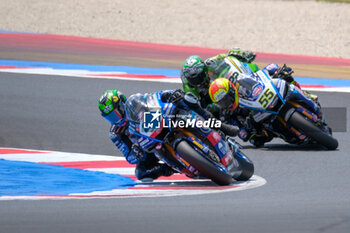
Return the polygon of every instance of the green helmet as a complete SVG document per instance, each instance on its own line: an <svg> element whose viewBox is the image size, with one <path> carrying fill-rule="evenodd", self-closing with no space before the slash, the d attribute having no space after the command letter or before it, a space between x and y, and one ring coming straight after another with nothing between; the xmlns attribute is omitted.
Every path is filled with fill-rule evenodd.
<svg viewBox="0 0 350 233"><path fill-rule="evenodd" d="M112 124L119 125L123 124L126 118L125 109L126 96L117 90L106 90L100 98L98 104L100 112L101 110L101 115L108 121Z"/></svg>
<svg viewBox="0 0 350 233"><path fill-rule="evenodd" d="M183 82L187 81L190 86L194 87L198 87L205 83L207 80L208 74L208 70L206 65L202 58L196 55L194 55L189 57L185 60L181 73L181 77Z"/></svg>

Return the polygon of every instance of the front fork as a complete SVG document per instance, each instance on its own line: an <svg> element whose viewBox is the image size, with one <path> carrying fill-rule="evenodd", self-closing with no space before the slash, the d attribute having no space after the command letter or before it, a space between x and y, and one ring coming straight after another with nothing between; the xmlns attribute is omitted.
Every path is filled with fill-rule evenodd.
<svg viewBox="0 0 350 233"><path fill-rule="evenodd" d="M177 129L181 135L173 137L171 136L166 139L163 144L159 143L155 148L155 153L158 158L159 159L171 166L177 171L183 173L191 177L195 177L199 175L195 173L195 168L190 165L190 164L177 154L175 150L176 146L180 141L185 140L192 145L195 149L209 160L214 164L219 167L226 172L234 177L239 175L241 172L241 168L234 155L236 153L227 148L225 156L220 157L205 144L202 141L198 140L196 136L190 132L186 130ZM233 144L236 146L239 144L235 143ZM220 149L223 150L223 148ZM236 149L239 150L239 148Z"/></svg>
<svg viewBox="0 0 350 233"><path fill-rule="evenodd" d="M291 103L295 99L299 100L306 104L310 107L317 116L321 118L322 116L322 114L321 109L319 104L307 96L297 87L293 85L294 87L289 94L288 100L291 100Z"/></svg>
<svg viewBox="0 0 350 233"><path fill-rule="evenodd" d="M175 149L178 143L184 140L193 145L195 149L200 150L203 154L208 154L210 149L204 144L200 141L196 140L196 137L190 132L186 130L178 129L169 133L165 138L166 138L163 143L158 143L155 148L154 152L157 158L170 166L179 173L183 173L190 177L194 178L199 175L196 173L196 169L179 155L176 153Z"/></svg>
<svg viewBox="0 0 350 233"><path fill-rule="evenodd" d="M192 169L188 169L189 165L186 161L179 157L175 151L172 146L167 143L161 144L163 143L158 143L154 150L154 153L157 158L165 163L169 166L174 170L180 173L186 174L188 176L192 177L194 172L190 170Z"/></svg>

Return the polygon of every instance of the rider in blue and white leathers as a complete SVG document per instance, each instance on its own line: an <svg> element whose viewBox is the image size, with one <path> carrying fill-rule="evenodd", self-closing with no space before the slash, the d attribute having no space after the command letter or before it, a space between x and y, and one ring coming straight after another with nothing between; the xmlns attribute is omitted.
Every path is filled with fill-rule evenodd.
<svg viewBox="0 0 350 233"><path fill-rule="evenodd" d="M129 132L129 120L127 119L126 108L126 97L120 91L114 90L107 90L101 97L98 104L103 118L107 120L111 124L109 136L114 145L122 152L127 161L131 164L136 164L135 175L140 180L147 178L155 179L161 176L169 176L173 174L173 170L165 164L161 164L153 153L148 153L142 150L137 143L137 137Z"/></svg>
<svg viewBox="0 0 350 233"><path fill-rule="evenodd" d="M99 101L99 108L103 117L109 122L111 123L110 134L110 138L115 145L123 154L127 161L131 164L136 164L135 176L140 180L147 178L157 179L160 176L168 176L172 175L174 171L168 165L159 162L159 161L154 153L144 151L139 144L140 137L134 134L130 128L135 127L131 121L131 119L136 119L141 116L133 116L134 113L139 111L140 108L144 107L142 99L147 98L155 93L145 94L136 94L131 96L127 99L120 91L114 90L107 90L101 97ZM213 116L209 112L201 108L197 98L190 93L186 95L180 90L166 90L159 93L163 102L169 102L177 106L185 105L192 109L200 115L207 119ZM237 135L238 128L223 124L221 130L224 131L230 131L231 136Z"/></svg>

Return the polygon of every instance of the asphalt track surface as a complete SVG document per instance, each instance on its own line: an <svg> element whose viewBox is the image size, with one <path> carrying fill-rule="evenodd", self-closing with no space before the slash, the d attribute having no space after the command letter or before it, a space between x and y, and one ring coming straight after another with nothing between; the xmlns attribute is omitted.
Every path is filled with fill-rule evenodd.
<svg viewBox="0 0 350 233"><path fill-rule="evenodd" d="M268 183L258 188L242 191L208 195L149 198L111 199L107 198L68 200L0 201L0 232L7 232L185 232L348 232L350 228L350 174L349 169L350 161L348 145L350 138L348 132L334 134L340 145L337 151L328 151L315 147L304 147L300 148L286 144L279 140L275 140L262 149L255 149L245 143L245 151L255 163L256 174L266 179ZM121 156L108 139L108 125L99 115L96 102L103 91L110 88L118 88L128 95L138 92L150 92L158 90L179 88L179 84L172 84L149 82L78 78L55 76L0 73L0 142L1 146L23 148L52 150ZM335 93L317 93L324 107L345 107L349 109L349 94Z"/></svg>
<svg viewBox="0 0 350 233"><path fill-rule="evenodd" d="M349 125L344 133L333 133L340 143L337 151L327 151L317 147L296 147L285 143L280 140L274 140L264 148L256 149L244 143L245 153L254 161L256 170L255 174L266 179L267 183L260 187L243 191L207 195L147 198L111 198L21 201L0 201L0 232L157 232L279 232L350 232L350 172ZM118 88L128 95L138 92L153 92L158 90L180 88L179 84L101 79L92 79L58 76L0 73L0 146L31 149L37 149L122 156L111 143L108 137L109 125L100 116L97 107L98 97L107 89ZM7 59L92 64L117 65L163 68L179 68L184 58L194 52L189 48L168 50L152 45L131 47L127 43L117 49L112 41L103 40L96 43L80 43L80 39L63 37L59 40L49 35L26 35L0 34L0 59ZM265 64L270 62L286 62L293 67L299 67L299 74L311 77L333 77L341 79L349 79L349 63L333 67L332 59L325 62L321 59L314 63L304 62L308 59L290 60L288 56L280 56L280 61L260 53L257 61ZM349 116L349 93L323 93L318 93L323 107L345 107ZM219 51L210 49L198 54L207 57L215 54ZM328 119L336 117L337 113L327 115Z"/></svg>

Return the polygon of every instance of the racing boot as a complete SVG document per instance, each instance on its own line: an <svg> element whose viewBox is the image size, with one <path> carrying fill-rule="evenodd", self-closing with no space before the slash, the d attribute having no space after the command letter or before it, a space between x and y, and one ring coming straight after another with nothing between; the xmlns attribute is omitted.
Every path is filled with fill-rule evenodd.
<svg viewBox="0 0 350 233"><path fill-rule="evenodd" d="M308 97L312 99L313 101L318 102L318 96L307 91L303 90L304 94Z"/></svg>
<svg viewBox="0 0 350 233"><path fill-rule="evenodd" d="M150 166L142 162L137 165L135 170L135 174L138 180L140 180L144 182L150 182L157 178L161 176L170 176L174 173L173 169L166 165L167 164L162 164L158 163L153 166Z"/></svg>
<svg viewBox="0 0 350 233"><path fill-rule="evenodd" d="M316 102L318 102L318 96L311 93L307 91L303 90L302 89L300 85L297 81L293 80L291 83L298 87L299 89L303 91L304 94L311 99Z"/></svg>
<svg viewBox="0 0 350 233"><path fill-rule="evenodd" d="M300 89L301 88L295 87L291 94L291 99L295 99L295 98L300 100L307 104L310 108L312 108L315 113L319 116L321 115L321 109L320 104L316 101L315 101L311 98L305 94L303 93L305 92Z"/></svg>
<svg viewBox="0 0 350 233"><path fill-rule="evenodd" d="M273 135L269 133L265 130L260 134L255 133L250 136L249 141L251 143L256 147L263 147L266 142L270 142L273 138Z"/></svg>

